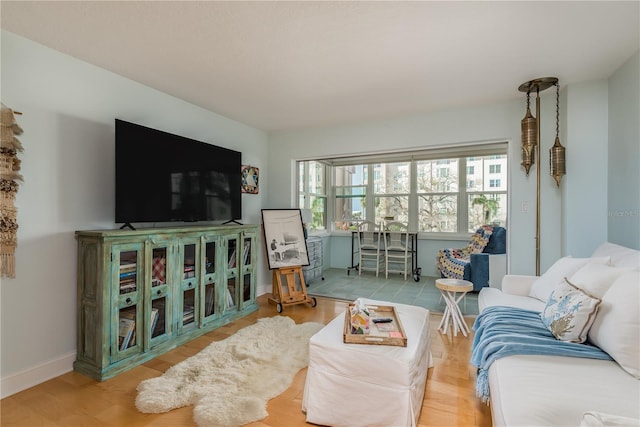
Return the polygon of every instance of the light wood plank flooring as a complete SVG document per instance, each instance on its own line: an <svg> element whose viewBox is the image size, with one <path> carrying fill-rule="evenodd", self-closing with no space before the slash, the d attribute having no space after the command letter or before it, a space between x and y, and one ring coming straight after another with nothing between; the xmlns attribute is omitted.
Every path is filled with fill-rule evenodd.
<svg viewBox="0 0 640 427"><path fill-rule="evenodd" d="M140 381L160 375L171 366L195 354L213 341L224 339L243 327L253 323L259 318L277 315L275 306L268 303L266 294L258 298L260 308L257 312L207 334L110 380L98 382L75 372L68 373L0 401L1 416L0 423L1 427L20 426L91 426L194 426L191 406L174 410L165 414L143 414L137 411L134 405L136 388ZM434 367L429 370L424 402L419 420L419 426L491 426L490 409L476 398L474 389L475 371L469 364L472 337L442 335L437 329L441 316L433 313L430 320L432 337L431 350L434 360ZM306 369L302 369L296 376L288 390L268 403L268 417L248 426L253 427L287 427L308 426L301 408ZM313 308L306 304L286 307L282 314L289 316L299 323L309 321L327 323L346 308L346 303L329 299L318 298L318 306Z"/></svg>

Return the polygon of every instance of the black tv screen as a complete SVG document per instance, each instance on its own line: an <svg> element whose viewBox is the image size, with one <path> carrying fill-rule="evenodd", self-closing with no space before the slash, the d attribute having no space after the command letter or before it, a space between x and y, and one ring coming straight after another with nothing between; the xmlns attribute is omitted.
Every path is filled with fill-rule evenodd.
<svg viewBox="0 0 640 427"><path fill-rule="evenodd" d="M226 221L241 219L241 152L235 151L117 119L115 123L115 223L161 222Z"/></svg>

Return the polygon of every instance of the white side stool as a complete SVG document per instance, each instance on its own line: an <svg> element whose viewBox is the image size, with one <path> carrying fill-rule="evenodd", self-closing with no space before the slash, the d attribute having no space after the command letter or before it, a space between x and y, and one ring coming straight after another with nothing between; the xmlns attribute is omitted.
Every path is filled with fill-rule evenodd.
<svg viewBox="0 0 640 427"><path fill-rule="evenodd" d="M443 316L438 328L446 335L450 326L455 337L459 330L466 337L470 330L463 317L458 304L467 293L473 290L473 283L465 280L455 279L441 278L435 280L435 285L440 291L445 301L446 305Z"/></svg>

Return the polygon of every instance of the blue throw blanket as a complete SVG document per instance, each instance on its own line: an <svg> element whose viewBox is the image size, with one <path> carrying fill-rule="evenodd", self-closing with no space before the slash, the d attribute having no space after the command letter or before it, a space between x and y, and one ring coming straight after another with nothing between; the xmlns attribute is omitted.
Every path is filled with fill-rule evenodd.
<svg viewBox="0 0 640 427"><path fill-rule="evenodd" d="M477 318L473 326L475 333L472 350L471 364L479 368L476 383L476 394L486 403L489 399L488 370L492 362L499 358L518 354L537 355L553 355L612 360L609 355L595 346L568 342L557 340L542 322L538 312L511 307L495 306L486 308Z"/></svg>

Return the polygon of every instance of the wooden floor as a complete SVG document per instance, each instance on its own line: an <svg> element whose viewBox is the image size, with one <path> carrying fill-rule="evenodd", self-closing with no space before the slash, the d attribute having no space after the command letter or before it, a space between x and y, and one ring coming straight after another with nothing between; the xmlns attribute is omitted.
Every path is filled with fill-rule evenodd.
<svg viewBox="0 0 640 427"><path fill-rule="evenodd" d="M191 406L174 410L165 414L143 414L137 411L134 405L137 385L143 380L161 375L166 369L205 348L209 343L226 338L241 328L253 323L259 318L278 315L274 306L268 303L266 294L258 298L260 308L257 312L214 331L105 382L98 382L78 373L70 372L39 385L1 400L1 414L0 423L2 427L19 426L24 427L47 426L194 426ZM431 350L434 360L434 367L429 370L425 396L418 426L491 426L491 417L489 407L479 402L474 391L475 370L469 363L472 337L443 335L437 329L441 316L433 313L430 320L431 330ZM268 403L268 417L248 426L253 427L285 427L308 426L301 408L306 369L302 369L296 376L288 390ZM282 314L291 317L298 323L309 321L327 323L346 308L345 302L319 298L316 308L305 305L286 306Z"/></svg>

